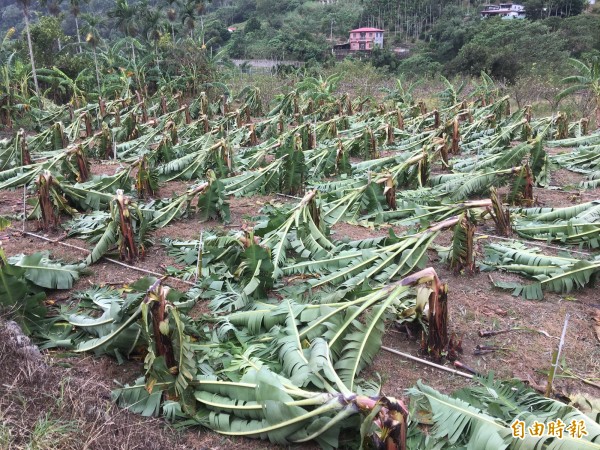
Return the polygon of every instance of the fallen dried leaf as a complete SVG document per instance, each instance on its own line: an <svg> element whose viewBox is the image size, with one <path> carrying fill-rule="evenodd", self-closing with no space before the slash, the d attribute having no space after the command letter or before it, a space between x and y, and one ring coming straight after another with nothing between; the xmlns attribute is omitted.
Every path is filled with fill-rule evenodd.
<svg viewBox="0 0 600 450"><path fill-rule="evenodd" d="M597 339L600 341L600 309L595 309L592 315L592 319L593 323L592 327L595 333Z"/></svg>
<svg viewBox="0 0 600 450"><path fill-rule="evenodd" d="M503 317L507 315L507 312L501 308L493 307L486 306L484 311L481 312L485 315L490 316L494 314L499 315Z"/></svg>

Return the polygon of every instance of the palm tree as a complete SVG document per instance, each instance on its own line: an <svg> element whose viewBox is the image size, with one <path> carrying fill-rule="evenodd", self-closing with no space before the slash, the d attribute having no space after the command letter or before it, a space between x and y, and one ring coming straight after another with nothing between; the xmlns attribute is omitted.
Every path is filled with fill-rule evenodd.
<svg viewBox="0 0 600 450"><path fill-rule="evenodd" d="M164 32L164 22L163 17L158 9L155 8L147 9L144 15L144 34L148 41L152 42L156 55L156 60L157 68L159 68L158 49L158 43Z"/></svg>
<svg viewBox="0 0 600 450"><path fill-rule="evenodd" d="M557 95L559 100L571 94L583 91L587 91L591 93L594 99L595 106L596 126L600 128L600 58L596 56L592 58L588 64L575 59L570 59L570 63L580 74L574 75L564 78L560 83L572 84Z"/></svg>
<svg viewBox="0 0 600 450"><path fill-rule="evenodd" d="M20 5L23 13L25 24L25 29L27 38L30 61L32 69L32 75L34 83L36 95L39 99L40 95L40 92L35 65L30 29L30 12L31 0L17 0Z"/></svg>
<svg viewBox="0 0 600 450"><path fill-rule="evenodd" d="M101 41L101 37L97 27L104 21L99 15L83 14L82 18L85 22L84 30L86 33L86 43L91 46L93 52L97 84L99 95L101 92L101 88L100 75L97 56L97 47Z"/></svg>
<svg viewBox="0 0 600 450"><path fill-rule="evenodd" d="M194 31L196 24L197 16L201 16L204 10L205 6L202 1L194 0L188 0L183 6L181 13L181 21L183 25L187 28L190 33L190 37L194 38Z"/></svg>
<svg viewBox="0 0 600 450"><path fill-rule="evenodd" d="M90 0L70 0L70 11L74 18L76 27L77 38L79 50L80 54L82 52L81 43L81 38L78 20L78 17L81 11L80 7L81 3L88 3Z"/></svg>
<svg viewBox="0 0 600 450"><path fill-rule="evenodd" d="M138 34L138 15L135 7L130 6L127 0L116 0L115 7L111 10L108 11L108 17L116 19L116 26L126 36L132 38ZM133 41L131 41L132 61L135 65L135 51Z"/></svg>
<svg viewBox="0 0 600 450"><path fill-rule="evenodd" d="M177 9L174 7L179 5L178 1L176 0L167 0L168 8L167 6L166 12L166 16L170 24L173 44L175 42L175 38L174 25L177 19Z"/></svg>

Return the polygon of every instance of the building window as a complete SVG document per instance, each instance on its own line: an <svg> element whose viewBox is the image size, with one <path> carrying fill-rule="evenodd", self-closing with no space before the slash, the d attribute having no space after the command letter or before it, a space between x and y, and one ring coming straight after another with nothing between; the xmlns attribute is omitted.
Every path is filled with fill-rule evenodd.
<svg viewBox="0 0 600 450"><path fill-rule="evenodd" d="M359 50L365 50L365 43L360 43L359 46Z"/></svg>
<svg viewBox="0 0 600 450"><path fill-rule="evenodd" d="M361 38L365 38L366 33L362 32L361 31L360 36Z"/></svg>

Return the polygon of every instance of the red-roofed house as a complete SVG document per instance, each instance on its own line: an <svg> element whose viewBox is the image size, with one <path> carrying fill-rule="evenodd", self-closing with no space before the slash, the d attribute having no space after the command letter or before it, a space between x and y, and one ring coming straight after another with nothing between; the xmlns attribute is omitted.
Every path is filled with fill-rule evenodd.
<svg viewBox="0 0 600 450"><path fill-rule="evenodd" d="M383 36L384 30L376 28L364 27L350 31L350 51L369 51L376 47L383 48Z"/></svg>

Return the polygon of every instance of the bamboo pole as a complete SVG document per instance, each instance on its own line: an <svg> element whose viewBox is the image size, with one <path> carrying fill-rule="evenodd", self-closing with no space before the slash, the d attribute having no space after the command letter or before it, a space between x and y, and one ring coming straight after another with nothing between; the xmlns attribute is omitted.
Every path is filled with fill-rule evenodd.
<svg viewBox="0 0 600 450"><path fill-rule="evenodd" d="M555 377L556 371L560 363L560 358L563 348L565 340L570 315L568 312L566 315L562 332L558 348L553 353L552 364L548 376L548 380L546 388L545 396L549 398L552 393L553 389L553 382Z"/></svg>
<svg viewBox="0 0 600 450"><path fill-rule="evenodd" d="M406 353L404 353L386 346L382 346L381 349L402 357L425 365L457 375L461 376L465 378L472 379L473 375L460 371L419 358Z"/></svg>
<svg viewBox="0 0 600 450"><path fill-rule="evenodd" d="M193 281L197 282L198 278L199 278L202 266L202 261L203 241L203 231L201 231L200 236L199 244L198 246L197 263L195 276L195 280Z"/></svg>

